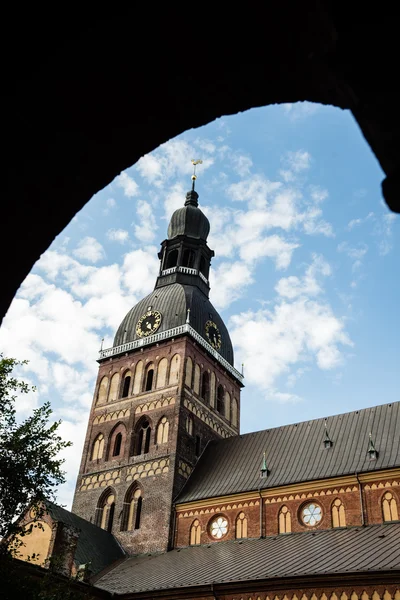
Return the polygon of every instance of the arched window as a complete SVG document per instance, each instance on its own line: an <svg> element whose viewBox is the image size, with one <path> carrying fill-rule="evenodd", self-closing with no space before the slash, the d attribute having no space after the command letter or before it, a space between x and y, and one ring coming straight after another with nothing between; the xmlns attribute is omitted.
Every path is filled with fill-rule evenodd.
<svg viewBox="0 0 400 600"><path fill-rule="evenodd" d="M140 528L143 498L142 497L142 491L134 484L128 491L125 497L121 526L121 531L130 531Z"/></svg>
<svg viewBox="0 0 400 600"><path fill-rule="evenodd" d="M146 370L145 383L144 391L151 391L153 386L154 372L154 364L149 364Z"/></svg>
<svg viewBox="0 0 400 600"><path fill-rule="evenodd" d="M191 526L190 531L190 545L196 545L200 544L201 528L199 520L196 519Z"/></svg>
<svg viewBox="0 0 400 600"><path fill-rule="evenodd" d="M165 269L174 268L177 264L178 255L178 251L179 250L176 249L172 250L168 253L166 262Z"/></svg>
<svg viewBox="0 0 400 600"><path fill-rule="evenodd" d="M195 393L200 394L200 367L197 363L195 366L194 373L194 380L193 389Z"/></svg>
<svg viewBox="0 0 400 600"><path fill-rule="evenodd" d="M180 362L181 358L179 354L175 354L171 359L170 368L169 381L169 385L173 385L177 383L179 379Z"/></svg>
<svg viewBox="0 0 400 600"><path fill-rule="evenodd" d="M108 379L106 376L101 379L98 389L96 404L101 404L106 402L107 396Z"/></svg>
<svg viewBox="0 0 400 600"><path fill-rule="evenodd" d="M124 398L128 397L130 395L130 391L132 375L130 371L129 371L125 373L123 381L121 388L121 397Z"/></svg>
<svg viewBox="0 0 400 600"><path fill-rule="evenodd" d="M192 386L192 381L193 363L191 357L187 357L186 362L186 368L185 383L190 389Z"/></svg>
<svg viewBox="0 0 400 600"><path fill-rule="evenodd" d="M239 539L243 538L247 538L247 518L243 512L240 512L236 520L236 538Z"/></svg>
<svg viewBox="0 0 400 600"><path fill-rule="evenodd" d="M120 456L124 454L124 447L126 436L126 429L124 423L118 423L113 429L111 433L109 438L107 451L108 461L114 457Z"/></svg>
<svg viewBox="0 0 400 600"><path fill-rule="evenodd" d="M112 402L116 400L117 400L118 396L119 378L120 378L119 373L114 373L114 374L111 379L110 387L108 397L108 402Z"/></svg>
<svg viewBox="0 0 400 600"><path fill-rule="evenodd" d="M207 271L207 264L206 260L204 256L201 256L200 263L200 271L206 278L208 274Z"/></svg>
<svg viewBox="0 0 400 600"><path fill-rule="evenodd" d="M202 375L201 393L201 397L203 398L205 402L209 403L210 397L210 382L209 373L205 370Z"/></svg>
<svg viewBox="0 0 400 600"><path fill-rule="evenodd" d="M225 395L225 401L224 403L225 413L224 413L227 420L230 421L231 417L231 397L228 391L227 391Z"/></svg>
<svg viewBox="0 0 400 600"><path fill-rule="evenodd" d="M156 444L160 444L168 442L169 427L169 423L166 417L162 417L157 427L156 440Z"/></svg>
<svg viewBox="0 0 400 600"><path fill-rule="evenodd" d="M225 414L224 399L224 389L222 385L219 385L217 389L217 403L216 408L219 413L223 415Z"/></svg>
<svg viewBox="0 0 400 600"><path fill-rule="evenodd" d="M383 497L382 500L383 520L386 522L399 520L398 509L396 500L391 492L386 492Z"/></svg>
<svg viewBox="0 0 400 600"><path fill-rule="evenodd" d="M150 444L151 429L149 421L145 419L138 423L135 435L134 455L139 455L148 453Z"/></svg>
<svg viewBox="0 0 400 600"><path fill-rule="evenodd" d="M136 366L135 373L133 389L133 394L137 394L140 393L142 376L143 372L143 362L139 361Z"/></svg>
<svg viewBox="0 0 400 600"><path fill-rule="evenodd" d="M162 358L158 364L157 373L157 380L156 387L159 388L165 387L166 383L167 370L168 366L168 362L167 358Z"/></svg>
<svg viewBox="0 0 400 600"><path fill-rule="evenodd" d="M291 531L291 514L287 506L282 506L279 512L278 519L278 529L280 534L286 533L290 533Z"/></svg>
<svg viewBox="0 0 400 600"><path fill-rule="evenodd" d="M96 438L93 444L91 460L94 460L101 459L103 455L104 447L104 436L101 432Z"/></svg>
<svg viewBox="0 0 400 600"><path fill-rule="evenodd" d="M238 406L237 401L234 397L232 400L232 407L231 422L234 427L237 427L238 425Z"/></svg>
<svg viewBox="0 0 400 600"><path fill-rule="evenodd" d="M210 383L210 406L214 408L215 406L216 383L216 377L214 372L212 370L211 374Z"/></svg>
<svg viewBox="0 0 400 600"><path fill-rule="evenodd" d="M122 437L122 433L118 433L115 438L114 443L113 452L113 456L119 456L121 451Z"/></svg>
<svg viewBox="0 0 400 600"><path fill-rule="evenodd" d="M193 435L193 419L192 417L188 415L186 418L185 424L186 430L189 434L189 435Z"/></svg>
<svg viewBox="0 0 400 600"><path fill-rule="evenodd" d="M115 508L115 495L113 491L109 489L100 497L96 512L96 524L106 531L111 532L112 530Z"/></svg>
<svg viewBox="0 0 400 600"><path fill-rule="evenodd" d="M333 501L331 512L332 512L332 525L335 529L335 527L346 527L345 510L342 501L338 498Z"/></svg>
<svg viewBox="0 0 400 600"><path fill-rule="evenodd" d="M186 249L183 254L182 265L182 266L192 268L194 268L195 260L195 253L194 251L190 249Z"/></svg>

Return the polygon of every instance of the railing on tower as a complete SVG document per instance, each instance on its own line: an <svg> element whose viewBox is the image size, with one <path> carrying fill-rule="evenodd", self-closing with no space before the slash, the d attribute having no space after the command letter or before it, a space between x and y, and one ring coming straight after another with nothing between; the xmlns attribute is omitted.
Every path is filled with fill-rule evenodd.
<svg viewBox="0 0 400 600"><path fill-rule="evenodd" d="M169 275L176 272L180 272L185 274L194 275L199 275L202 280L208 285L208 281L206 277L199 270L188 267L182 266L176 266L174 267L162 270L161 274L162 276Z"/></svg>
<svg viewBox="0 0 400 600"><path fill-rule="evenodd" d="M186 323L186 324L158 333L156 333L147 337L125 343L121 345L106 349L100 351L100 359L108 358L151 344L178 336L187 333L192 337L210 353L221 365L237 379L242 383L243 375L238 371L209 344L197 331L192 328L190 324Z"/></svg>

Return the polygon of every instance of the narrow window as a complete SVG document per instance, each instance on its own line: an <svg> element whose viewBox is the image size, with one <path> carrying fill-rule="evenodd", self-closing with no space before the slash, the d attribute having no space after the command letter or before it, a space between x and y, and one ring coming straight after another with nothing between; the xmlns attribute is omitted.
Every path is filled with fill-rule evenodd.
<svg viewBox="0 0 400 600"><path fill-rule="evenodd" d="M201 441L200 436L196 435L196 439L195 454L197 456L201 455L200 454Z"/></svg>
<svg viewBox="0 0 400 600"><path fill-rule="evenodd" d="M207 273L206 260L204 256L201 256L200 265L200 272L206 277L207 277Z"/></svg>
<svg viewBox="0 0 400 600"><path fill-rule="evenodd" d="M291 531L291 514L287 507L288 506L282 506L279 512L278 519L278 529L280 534L286 533L290 533Z"/></svg>
<svg viewBox="0 0 400 600"><path fill-rule="evenodd" d="M115 509L115 495L110 491L104 495L100 498L96 513L96 524L105 530L111 532L113 524L114 515Z"/></svg>
<svg viewBox="0 0 400 600"><path fill-rule="evenodd" d="M153 367L152 369L151 367L149 370L148 368L146 379L145 391L151 391L153 383L154 371Z"/></svg>
<svg viewBox="0 0 400 600"><path fill-rule="evenodd" d="M98 389L97 398L96 404L100 404L105 403L107 396L108 379L106 376L102 378Z"/></svg>
<svg viewBox="0 0 400 600"><path fill-rule="evenodd" d="M195 254L194 250L186 249L183 255L182 266L192 268L194 268L195 260Z"/></svg>
<svg viewBox="0 0 400 600"><path fill-rule="evenodd" d="M135 434L135 440L134 455L140 455L149 451L151 431L151 427L150 426L149 421L145 420L139 423L136 429Z"/></svg>
<svg viewBox="0 0 400 600"><path fill-rule="evenodd" d="M140 528L140 524L142 508L142 503L143 501L141 495L137 500L136 514L135 521L134 529L136 530Z"/></svg>
<svg viewBox="0 0 400 600"><path fill-rule="evenodd" d="M108 518L106 530L110 533L112 532L113 523L115 508L115 502L112 502L112 503L109 508L109 513Z"/></svg>
<svg viewBox="0 0 400 600"><path fill-rule="evenodd" d="M123 385L122 396L124 398L129 396L130 385L131 383L131 378L130 376L126 376L124 379Z"/></svg>
<svg viewBox="0 0 400 600"><path fill-rule="evenodd" d="M386 492L383 497L382 502L383 516L383 520L386 522L399 520L398 509L396 500L391 492Z"/></svg>
<svg viewBox="0 0 400 600"><path fill-rule="evenodd" d="M345 527L346 525L345 514L345 510L342 501L339 499L335 499L332 505L332 524L334 528L339 527Z"/></svg>
<svg viewBox="0 0 400 600"><path fill-rule="evenodd" d="M186 419L185 423L186 431L190 434L188 435L193 435L193 420L191 416L187 416Z"/></svg>
<svg viewBox="0 0 400 600"><path fill-rule="evenodd" d="M119 456L120 452L121 452L122 434L123 433L118 433L115 438L113 452L113 456Z"/></svg>
<svg viewBox="0 0 400 600"><path fill-rule="evenodd" d="M193 523L190 529L190 545L196 545L200 544L201 529L199 521L196 519Z"/></svg>
<svg viewBox="0 0 400 600"><path fill-rule="evenodd" d="M201 396L206 403L209 403L210 397L210 384L209 373L206 371L204 371L202 377Z"/></svg>
<svg viewBox="0 0 400 600"><path fill-rule="evenodd" d="M217 389L217 407L216 405L217 410L221 415L225 415L224 398L224 389L222 385L219 385Z"/></svg>
<svg viewBox="0 0 400 600"><path fill-rule="evenodd" d="M177 249L173 250L172 250L168 253L167 258L165 269L167 269L175 267L177 265L178 251Z"/></svg>
<svg viewBox="0 0 400 600"><path fill-rule="evenodd" d="M239 539L243 538L247 538L247 518L243 512L240 512L238 516L236 522L236 538Z"/></svg>

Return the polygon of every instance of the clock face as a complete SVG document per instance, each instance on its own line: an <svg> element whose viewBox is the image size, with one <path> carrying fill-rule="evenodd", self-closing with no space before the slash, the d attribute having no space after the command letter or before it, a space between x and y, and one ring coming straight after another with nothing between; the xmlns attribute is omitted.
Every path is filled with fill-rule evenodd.
<svg viewBox="0 0 400 600"><path fill-rule="evenodd" d="M205 329L206 335L210 344L211 344L214 349L219 350L221 346L221 335L216 324L210 320L205 323Z"/></svg>
<svg viewBox="0 0 400 600"><path fill-rule="evenodd" d="M161 324L162 316L160 312L151 310L151 307L149 307L146 313L139 318L136 328L136 335L140 337L146 337L155 333Z"/></svg>

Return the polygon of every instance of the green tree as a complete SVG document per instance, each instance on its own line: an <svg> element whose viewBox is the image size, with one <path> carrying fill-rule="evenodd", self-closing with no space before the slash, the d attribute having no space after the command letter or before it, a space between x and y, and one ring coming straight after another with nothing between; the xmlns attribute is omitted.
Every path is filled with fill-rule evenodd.
<svg viewBox="0 0 400 600"><path fill-rule="evenodd" d="M35 389L13 375L13 369L28 362L5 357L0 353L0 537L7 538L11 535L24 533L16 518L29 506L34 506L38 519L43 509L42 501L49 500L54 501L57 486L65 482L65 474L62 469L64 460L58 457L61 450L71 445L70 441L65 443L57 433L61 421L51 422L52 411L48 402L33 410L31 416L18 423L15 406L19 394L26 394ZM2 544L3 552L7 545Z"/></svg>

